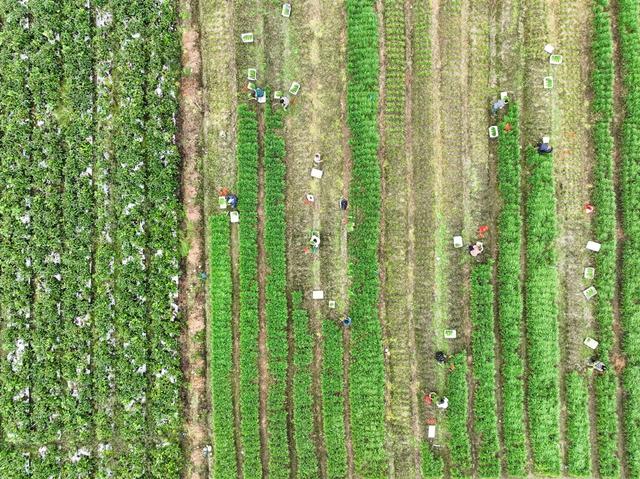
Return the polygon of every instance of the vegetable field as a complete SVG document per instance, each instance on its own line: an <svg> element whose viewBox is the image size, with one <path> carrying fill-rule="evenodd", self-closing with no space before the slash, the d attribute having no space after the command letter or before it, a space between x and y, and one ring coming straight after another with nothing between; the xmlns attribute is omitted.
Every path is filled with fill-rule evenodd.
<svg viewBox="0 0 640 479"><path fill-rule="evenodd" d="M638 478L640 472L640 6L633 0L500 0L305 0L300 2L189 0L0 0L0 478L23 479L359 479Z"/></svg>

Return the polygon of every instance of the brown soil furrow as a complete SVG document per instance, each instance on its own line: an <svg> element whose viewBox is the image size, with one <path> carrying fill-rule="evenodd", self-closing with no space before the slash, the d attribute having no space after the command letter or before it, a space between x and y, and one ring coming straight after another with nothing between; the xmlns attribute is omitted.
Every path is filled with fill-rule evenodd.
<svg viewBox="0 0 640 479"><path fill-rule="evenodd" d="M203 207L200 197L202 190L202 172L200 168L200 154L198 147L202 124L202 107L201 62L198 26L195 17L194 5L188 0L180 3L182 36L182 66L190 70L190 75L181 77L179 124L180 147L183 160L182 185L182 197L185 207L185 221L182 231L189 231L188 241L189 247L180 284L179 301L187 326L183 331L181 343L184 376L187 383L185 418L186 438L185 442L187 462L185 477L192 479L204 479L208 473L207 462L203 453L210 437L208 414L201 414L209 408L209 396L206 383L206 345L204 341L206 328L205 301L205 290L198 275L206 269L205 259Z"/></svg>
<svg viewBox="0 0 640 479"><path fill-rule="evenodd" d="M267 413L267 401L269 374L268 369L268 354L266 340L266 300L265 295L267 270L264 242L265 217L264 212L264 175L264 139L265 127L263 111L258 111L258 154L259 158L258 175L257 236L258 264L258 306L259 318L258 351L259 413L262 469L263 478L269 478L269 466L268 462L269 456L268 446Z"/></svg>

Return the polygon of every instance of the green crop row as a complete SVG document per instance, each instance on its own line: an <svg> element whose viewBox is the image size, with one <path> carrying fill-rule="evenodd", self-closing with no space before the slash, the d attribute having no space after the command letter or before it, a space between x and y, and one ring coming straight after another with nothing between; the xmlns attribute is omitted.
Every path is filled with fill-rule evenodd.
<svg viewBox="0 0 640 479"><path fill-rule="evenodd" d="M566 433L567 451L567 471L570 476L575 477L591 477L591 446L590 439L589 422L584 419L588 417L588 394L587 383L584 377L575 372L570 372L566 378L566 391L567 429Z"/></svg>
<svg viewBox="0 0 640 479"><path fill-rule="evenodd" d="M244 457L243 470L246 477L260 477L262 473L260 454L259 419L258 360L258 335L259 331L258 316L257 247L258 160L258 142L256 113L245 104L238 106L237 137L237 155L238 171L237 178L238 210L240 214L239 233L239 325L240 373L240 398L241 432Z"/></svg>
<svg viewBox="0 0 640 479"><path fill-rule="evenodd" d="M31 234L29 239L31 252L33 293L32 302L31 333L32 366L35 374L32 378L30 393L31 439L43 443L52 443L62 426L61 411L63 390L58 379L60 373L58 344L61 333L62 320L58 306L62 297L62 286L64 279L61 275L61 264L56 255L62 253L62 219L60 213L62 206L61 188L64 157L58 129L60 125L58 117L52 113L58 106L60 86L62 80L59 42L49 42L52 25L59 26L60 18L57 14L57 4L46 2L31 2L29 6L29 17L32 40L28 53L30 66L27 82L32 108L31 120L34 127L31 132L30 165L31 181L30 216ZM54 460L58 453L55 448L50 448L47 455Z"/></svg>
<svg viewBox="0 0 640 479"><path fill-rule="evenodd" d="M114 94L117 100L117 108L114 114L114 133L112 141L116 165L112 175L116 223L113 238L118 248L114 268L114 318L115 360L113 366L116 398L115 413L116 435L121 446L116 455L115 476L126 478L143 477L148 469L148 449L139 439L146 433L146 399L149 383L144 370L149 368L148 345L146 338L148 333L147 284L148 279L145 252L147 245L145 230L147 219L146 189L142 187L147 181L146 169L148 164L144 141L146 133L145 80L143 73L147 66L146 51L146 28L148 11L145 4L137 5L125 0L111 0L115 25L113 34L119 44L114 54Z"/></svg>
<svg viewBox="0 0 640 479"><path fill-rule="evenodd" d="M471 280L471 307L473 374L475 389L473 408L474 428L477 444L477 465L479 477L488 478L497 478L500 474L500 467L498 457L499 449L497 423L497 409L495 391L495 380L496 376L495 359L494 310L493 312L494 296L492 278L492 266L488 264L479 264L473 270Z"/></svg>
<svg viewBox="0 0 640 479"><path fill-rule="evenodd" d="M355 230L349 235L350 315L353 319L353 340L351 344L350 385L351 422L355 469L355 474L373 479L386 477L387 463L384 445L385 435L384 412L384 369L381 339L381 329L378 314L379 283L377 253L379 241L381 200L380 195L380 169L377 154L379 142L377 124L378 94L378 21L373 3L362 0L347 0L347 65L348 75L347 98L347 121L351 132L352 168L352 180L350 190L350 202L354 213Z"/></svg>
<svg viewBox="0 0 640 479"><path fill-rule="evenodd" d="M404 148L405 100L405 68L406 64L404 2L397 0L385 0L383 9L385 46L385 86L384 106L385 128L387 139L387 145L391 144L396 147Z"/></svg>
<svg viewBox="0 0 640 479"><path fill-rule="evenodd" d="M521 266L520 261L522 228L521 205L521 184L519 114L517 105L511 102L506 115L500 125L500 134L498 142L498 187L502 206L498 217L497 240L498 258L496 270L497 290L497 315L501 357L500 374L502 381L502 396L503 408L501 421L504 441L504 452L507 475L523 478L526 472L526 459L524 413L524 367L521 351L523 341L522 334L523 309L521 285ZM511 131L505 131L506 124L510 125Z"/></svg>
<svg viewBox="0 0 640 479"><path fill-rule="evenodd" d="M603 245L595 258L596 275L593 283L599 293L595 299L595 314L600 351L603 358L609 358L613 348L613 301L615 293L616 273L616 205L614 186L612 122L613 118L613 81L614 77L613 42L608 0L599 0L593 3L593 36L591 49L594 65L591 78L593 93L592 107L595 121L593 129L593 140L595 147L595 157L593 203L596 209L594 217L594 236ZM617 418L615 377L609 375L598 375L594 376L595 390L596 429L599 473L601 477L611 478L619 476L619 461L617 455Z"/></svg>
<svg viewBox="0 0 640 479"><path fill-rule="evenodd" d="M555 249L556 229L556 207L553 174L553 155L539 155L534 148L528 147L526 151L528 170L528 191L525 210L526 220L526 245L525 320L527 344L527 405L530 439L534 471L539 474L556 475L560 473L559 425L559 352L556 296L558 287L557 272L557 257Z"/></svg>
<svg viewBox="0 0 640 479"><path fill-rule="evenodd" d="M232 287L230 249L230 233L229 220L226 215L211 216L210 225L211 234L210 261L211 341L211 374L216 386L212 388L212 404L213 412L212 431L215 438L213 445L213 478L217 479L237 476L234 423L234 415L232 397L232 379L234 374L232 356L233 341L232 332Z"/></svg>
<svg viewBox="0 0 640 479"><path fill-rule="evenodd" d="M30 67L29 59L19 56L29 51L31 32L22 26L28 17L27 7L24 3L3 1L0 57L1 75L0 115L2 155L0 163L0 276L0 316L2 320L0 331L0 348L3 352L3 359L0 363L0 424L2 428L2 440L0 444L26 441L30 438L31 422L29 392L31 385L33 352L31 348L32 296L32 271L30 237L32 232L30 204L31 196L31 177L30 138L32 129L31 116L31 107L27 85Z"/></svg>
<svg viewBox="0 0 640 479"><path fill-rule="evenodd" d="M288 355L287 327L288 311L286 292L287 275L286 260L285 183L286 166L284 162L285 152L285 143L279 131L283 128L282 115L284 110L265 108L264 166L264 210L265 216L264 243L268 273L265 290L266 306L266 320L269 378L269 392L267 400L267 409L269 440L269 465L270 477L289 479L290 462L287 433L286 390Z"/></svg>
<svg viewBox="0 0 640 479"><path fill-rule="evenodd" d="M173 1L154 1L147 29L146 45L149 51L146 91L146 108L147 190L147 218L148 282L149 339L151 344L148 370L150 374L147 399L148 433L150 437L150 476L154 478L179 477L184 461L180 438L183 427L180 392L182 384L179 343L181 328L177 312L179 265L179 231L181 204L176 194L179 184L180 157L176 141L177 130L173 120L178 109L178 94L177 87L181 70L180 58L181 46L177 29L177 6Z"/></svg>
<svg viewBox="0 0 640 479"><path fill-rule="evenodd" d="M625 446L627 470L628 477L640 477L640 367L640 300L640 257L637 253L640 249L640 175L640 45L639 18L640 10L637 2L629 0L620 0L618 4L618 24L624 93L624 116L621 127L620 201L624 236L622 255L621 302L621 323L623 332L622 349L627 361L622 380L624 389L623 405Z"/></svg>
<svg viewBox="0 0 640 479"><path fill-rule="evenodd" d="M76 442L85 443L93 436L92 425L93 408L91 376L77 365L87 362L92 353L93 337L91 323L83 324L76 318L89 319L91 312L91 263L86 260L92 255L94 237L95 207L93 178L86 173L93 170L95 147L86 139L94 135L94 113L93 55L90 42L85 41L92 36L91 24L92 14L88 6L80 6L78 1L66 0L62 3L63 27L61 34L61 47L64 80L62 101L68 117L60 126L65 154L63 198L63 233L65 254L61 259L61 272L64 282L61 309L64 328L61 338L61 347L64 351L61 363L61 373L63 384L74 385L65 390L62 399L62 419L64 430L73 435ZM86 458L62 473L70 477L82 470L88 475L90 461Z"/></svg>
<svg viewBox="0 0 640 479"><path fill-rule="evenodd" d="M114 108L113 61L117 40L113 31L115 27L113 22L97 22L93 31L92 46L94 55L95 93L95 114L94 121L96 133L93 175L95 182L95 232L92 317L94 337L92 365L93 371L93 395L95 411L93 416L96 442L101 445L95 453L95 474L98 479L107 479L111 473L114 454L112 437L115 418L115 385L112 374L115 351L112 328L115 321L115 312L112 306L114 291L114 280L113 269L116 259L116 246L113 241L116 202L112 179L116 163L114 157L112 139L114 134L113 113ZM111 0L98 0L93 3L96 12L111 11Z"/></svg>
<svg viewBox="0 0 640 479"><path fill-rule="evenodd" d="M323 320L323 336L324 340L323 355L322 389L323 401L323 423L327 456L327 475L329 479L341 479L347 475L347 454L345 440L344 408L343 359L344 355L342 325L337 325L334 321Z"/></svg>
<svg viewBox="0 0 640 479"><path fill-rule="evenodd" d="M451 466L450 473L452 478L468 478L472 476L471 468L472 464L469 432L467 427L468 417L468 398L466 353L461 352L454 355L450 361L451 370L447 376L446 395L449 401L449 406L446 410L446 423L448 432L450 436L449 443L449 448L451 456Z"/></svg>
<svg viewBox="0 0 640 479"><path fill-rule="evenodd" d="M294 369L293 376L293 417L295 448L297 456L297 471L296 478L301 479L312 479L318 477L318 464L313 437L314 418L312 389L311 367L313 360L313 337L309 327L309 318L307 313L302 307L302 296L300 292L293 292L291 300L292 308L292 323L294 343L293 365ZM328 468L332 471L332 466L328 463ZM339 418L344 417L341 412Z"/></svg>

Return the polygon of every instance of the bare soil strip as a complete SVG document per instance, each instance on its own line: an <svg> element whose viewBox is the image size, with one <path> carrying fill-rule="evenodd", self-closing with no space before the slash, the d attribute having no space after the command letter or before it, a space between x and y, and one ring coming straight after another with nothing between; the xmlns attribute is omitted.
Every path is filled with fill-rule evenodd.
<svg viewBox="0 0 640 479"><path fill-rule="evenodd" d="M185 206L185 223L182 230L186 232L189 249L185 263L185 272L180 283L180 303L187 325L182 334L183 368L186 381L186 445L188 462L184 476L193 479L207 478L208 469L203 450L210 438L209 415L203 412L209 410L209 396L206 384L206 339L205 290L198 275L206 269L205 261L203 205L200 196L202 192L202 172L200 168L200 154L198 147L202 125L202 110L201 62L198 27L192 2L185 0L180 3L183 37L182 66L190 70L190 74L182 76L180 88L180 144L183 161L182 188L182 199Z"/></svg>

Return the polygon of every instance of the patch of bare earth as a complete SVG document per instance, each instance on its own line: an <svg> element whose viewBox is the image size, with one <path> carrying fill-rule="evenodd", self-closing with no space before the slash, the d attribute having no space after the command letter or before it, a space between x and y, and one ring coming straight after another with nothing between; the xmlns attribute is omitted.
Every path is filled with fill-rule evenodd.
<svg viewBox="0 0 640 479"><path fill-rule="evenodd" d="M179 129L180 146L183 160L182 197L185 209L185 222L183 229L186 233L189 249L184 266L184 273L181 279L179 301L186 323L181 339L184 375L186 382L186 433L185 444L188 460L185 477L192 479L202 479L207 477L208 466L203 450L209 440L208 415L209 403L206 384L205 306L205 290L198 276L204 269L204 242L203 207L199 196L202 190L202 175L200 169L200 154L198 146L202 124L201 92L201 62L197 24L193 19L193 6L189 0L181 2L182 22L182 65L191 72L181 78Z"/></svg>

